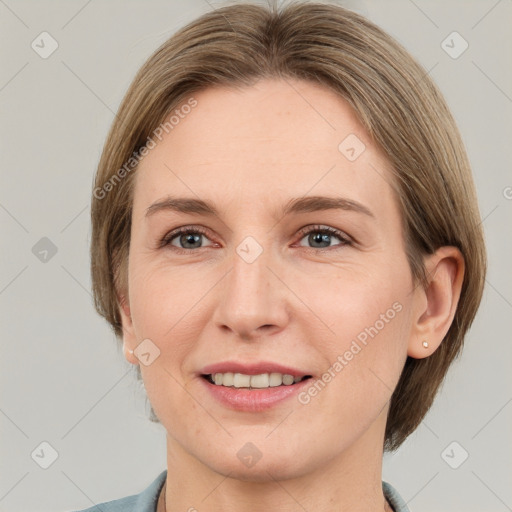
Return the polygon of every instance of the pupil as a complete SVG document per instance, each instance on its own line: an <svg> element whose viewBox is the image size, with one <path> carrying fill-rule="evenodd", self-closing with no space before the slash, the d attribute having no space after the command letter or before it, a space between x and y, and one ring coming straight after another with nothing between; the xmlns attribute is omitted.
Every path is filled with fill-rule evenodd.
<svg viewBox="0 0 512 512"><path fill-rule="evenodd" d="M329 239L330 235L328 234L317 233L317 234L312 235L313 241L313 243L322 243L322 241L325 242L329 247Z"/></svg>
<svg viewBox="0 0 512 512"><path fill-rule="evenodd" d="M185 245L188 243L194 244L193 243L198 241L200 236L200 235L191 234L187 234L182 236L182 244L183 242L183 238L185 241L183 245Z"/></svg>

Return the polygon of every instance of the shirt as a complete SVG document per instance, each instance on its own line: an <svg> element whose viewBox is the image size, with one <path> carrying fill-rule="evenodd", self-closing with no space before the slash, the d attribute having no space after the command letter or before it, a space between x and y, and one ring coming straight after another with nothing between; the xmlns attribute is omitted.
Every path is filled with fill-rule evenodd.
<svg viewBox="0 0 512 512"><path fill-rule="evenodd" d="M148 487L138 494L132 495L114 500L98 504L92 507L74 512L156 512L158 499L167 475L167 470L163 470ZM395 488L384 480L382 483L383 492L395 512L411 512Z"/></svg>

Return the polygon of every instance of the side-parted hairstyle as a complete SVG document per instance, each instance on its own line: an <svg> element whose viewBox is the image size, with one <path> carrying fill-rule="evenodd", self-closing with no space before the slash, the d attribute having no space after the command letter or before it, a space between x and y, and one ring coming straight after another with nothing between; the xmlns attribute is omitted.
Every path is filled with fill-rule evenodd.
<svg viewBox="0 0 512 512"><path fill-rule="evenodd" d="M459 131L442 95L427 73L402 46L381 29L360 15L332 3L294 1L281 6L244 3L226 5L201 16L181 29L157 49L137 73L122 102L106 140L95 178L91 208L92 230L90 253L93 296L96 310L110 323L117 338L123 338L119 296L128 293L127 265L129 253L134 181L138 160L150 150L159 125L172 126L167 119L197 91L213 86L240 87L251 86L261 79L302 79L320 84L334 91L351 105L371 138L385 153L392 165L394 188L401 212L408 259L415 286L425 286L428 281L422 259L442 246L457 246L465 259L465 274L460 298L453 322L439 348L427 358L415 359L408 357L390 403L383 450L395 451L417 427L429 409L449 367L462 348L465 334L471 325L480 303L485 279L486 255L476 195L469 162Z"/></svg>

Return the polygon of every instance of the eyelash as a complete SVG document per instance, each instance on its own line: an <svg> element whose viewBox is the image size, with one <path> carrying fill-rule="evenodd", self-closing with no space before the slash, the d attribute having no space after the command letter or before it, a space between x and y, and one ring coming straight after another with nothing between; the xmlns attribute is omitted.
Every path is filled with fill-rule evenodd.
<svg viewBox="0 0 512 512"><path fill-rule="evenodd" d="M304 247L303 248L314 252L323 251L336 248L340 248L352 244L351 240L345 233L334 228L315 225L304 228L299 232L299 241L307 235L311 233L317 233L326 234L337 237L341 242L340 244L333 246L324 248ZM186 249L170 245L171 243L177 236L185 234L199 234L208 238L208 232L204 229L200 227L191 227L185 226L165 235L159 242L159 248L167 247L178 254L190 254L191 252L206 248L207 247L202 247L194 249Z"/></svg>

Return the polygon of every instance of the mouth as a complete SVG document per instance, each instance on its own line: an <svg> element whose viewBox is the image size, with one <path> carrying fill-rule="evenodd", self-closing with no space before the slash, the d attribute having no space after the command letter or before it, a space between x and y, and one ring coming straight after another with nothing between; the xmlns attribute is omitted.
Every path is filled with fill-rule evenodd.
<svg viewBox="0 0 512 512"><path fill-rule="evenodd" d="M272 372L262 374L260 369L258 373L218 372L200 374L200 382L204 383L205 392L220 406L237 412L248 413L262 413L270 410L298 395L303 387L308 386L312 375Z"/></svg>
<svg viewBox="0 0 512 512"><path fill-rule="evenodd" d="M218 372L209 374L201 374L201 377L213 385L218 386L240 389L247 389L251 390L292 386L311 378L311 375L296 376L289 374L285 374L276 372L253 375L231 372L222 373Z"/></svg>
<svg viewBox="0 0 512 512"><path fill-rule="evenodd" d="M242 361L233 360L215 363L202 368L198 374L199 380L207 394L220 406L239 412L262 412L290 400L294 396L298 395L303 388L308 385L314 374L304 368L288 366L274 361Z"/></svg>

